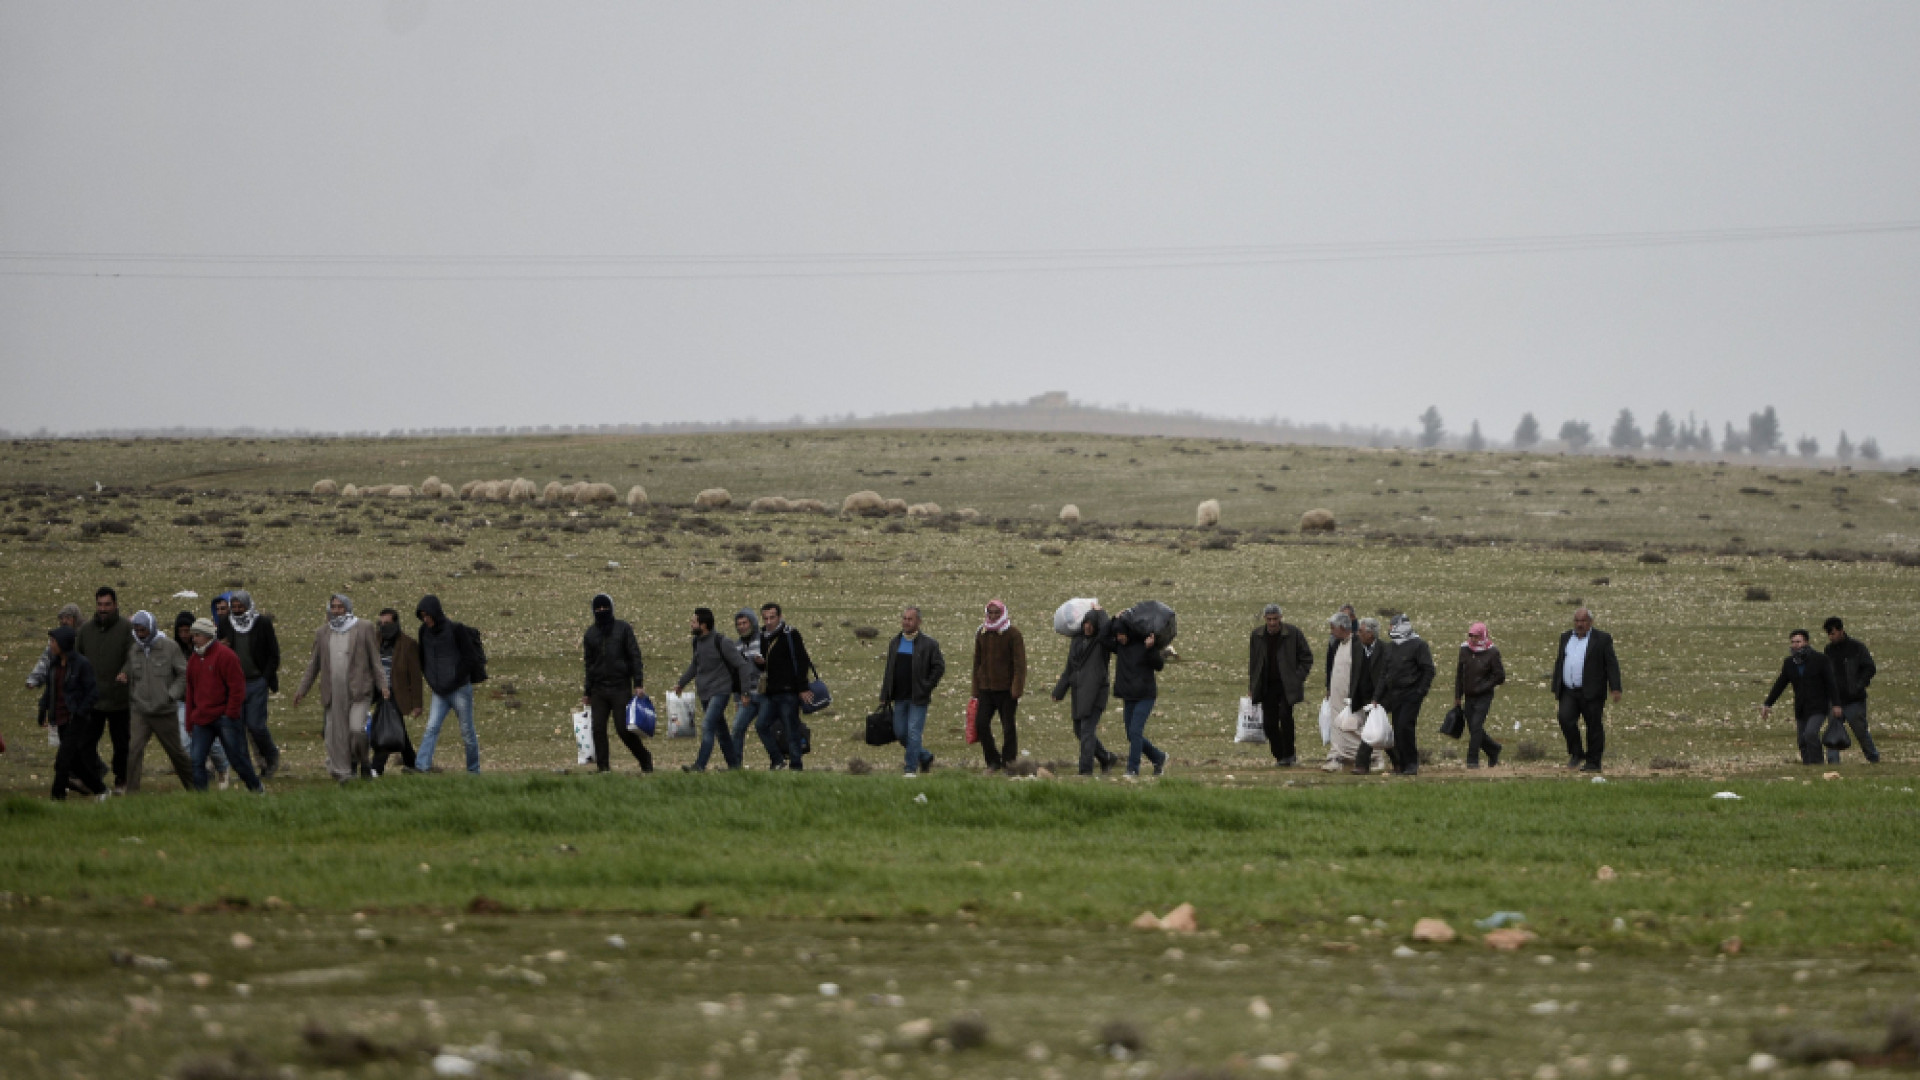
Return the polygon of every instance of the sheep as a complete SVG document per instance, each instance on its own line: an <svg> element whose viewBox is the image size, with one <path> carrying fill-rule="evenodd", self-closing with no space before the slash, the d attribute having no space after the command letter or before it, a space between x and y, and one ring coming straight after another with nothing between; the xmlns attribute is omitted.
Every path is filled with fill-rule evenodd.
<svg viewBox="0 0 1920 1080"><path fill-rule="evenodd" d="M371 485L360 488L360 494L364 497L385 497L391 489L391 485Z"/></svg>
<svg viewBox="0 0 1920 1080"><path fill-rule="evenodd" d="M793 504L786 498L779 496L765 496L754 499L749 505L748 509L750 513L775 513L788 512L793 509Z"/></svg>
<svg viewBox="0 0 1920 1080"><path fill-rule="evenodd" d="M424 497L435 498L443 498L454 494L452 487L434 478L429 478L430 483L423 483L419 493Z"/></svg>
<svg viewBox="0 0 1920 1080"><path fill-rule="evenodd" d="M1334 532L1337 525L1334 515L1328 510L1321 508L1308 510L1301 518L1300 529L1302 533L1313 532Z"/></svg>
<svg viewBox="0 0 1920 1080"><path fill-rule="evenodd" d="M436 492L441 482L437 475L433 475L428 477L419 485L418 490L425 495L430 495Z"/></svg>
<svg viewBox="0 0 1920 1080"><path fill-rule="evenodd" d="M575 482L563 485L560 490L560 499L564 502L570 502L575 499L584 482Z"/></svg>
<svg viewBox="0 0 1920 1080"><path fill-rule="evenodd" d="M626 497L626 502L630 509L644 509L650 505L648 494L645 488L639 485L634 485L629 490Z"/></svg>
<svg viewBox="0 0 1920 1080"><path fill-rule="evenodd" d="M696 496L694 504L696 508L725 508L731 505L731 495L725 488L710 488L702 491Z"/></svg>
<svg viewBox="0 0 1920 1080"><path fill-rule="evenodd" d="M819 499L802 499L793 501L790 505L790 509L795 512L810 513L828 513L828 507Z"/></svg>
<svg viewBox="0 0 1920 1080"><path fill-rule="evenodd" d="M531 501L537 496L539 489L533 481L523 478L516 478L509 486L507 497L510 502L526 502Z"/></svg>
<svg viewBox="0 0 1920 1080"><path fill-rule="evenodd" d="M559 502L562 497L562 486L557 480L548 482L543 489L539 497L540 502L550 504Z"/></svg>
<svg viewBox="0 0 1920 1080"><path fill-rule="evenodd" d="M335 481L331 479L321 479L312 486L312 494L316 496L334 496L338 494L339 488Z"/></svg>
<svg viewBox="0 0 1920 1080"><path fill-rule="evenodd" d="M1203 528L1218 526L1220 519L1220 505L1217 499L1208 499L1198 505L1196 515L1196 525Z"/></svg>
<svg viewBox="0 0 1920 1080"><path fill-rule="evenodd" d="M503 501L510 485L504 481L485 481L478 491L479 496L487 501Z"/></svg>
<svg viewBox="0 0 1920 1080"><path fill-rule="evenodd" d="M971 523L977 521L981 515L975 508L966 507L956 511L954 516L963 521Z"/></svg>
<svg viewBox="0 0 1920 1080"><path fill-rule="evenodd" d="M361 493L359 489L350 482L341 488L340 494L341 498L348 499L358 498Z"/></svg>
<svg viewBox="0 0 1920 1080"><path fill-rule="evenodd" d="M843 502L842 513L848 515L878 516L885 513L884 506L885 501L877 492L870 490L863 490L850 494Z"/></svg>
<svg viewBox="0 0 1920 1080"><path fill-rule="evenodd" d="M907 514L911 508L903 499L891 498L884 500L883 506L885 514L892 516L897 516Z"/></svg>
<svg viewBox="0 0 1920 1080"><path fill-rule="evenodd" d="M414 495L414 491L409 485L393 485L388 488L385 493L387 497L398 498L412 498Z"/></svg>
<svg viewBox="0 0 1920 1080"><path fill-rule="evenodd" d="M609 483L582 483L575 493L575 502L582 504L604 503L611 504L618 502L618 491Z"/></svg>
<svg viewBox="0 0 1920 1080"><path fill-rule="evenodd" d="M935 503L928 502L909 506L906 512L908 516L919 517L939 517L942 512L940 506Z"/></svg>
<svg viewBox="0 0 1920 1080"><path fill-rule="evenodd" d="M1060 510L1059 519L1064 525L1077 526L1081 520L1080 509L1074 504L1067 504Z"/></svg>
<svg viewBox="0 0 1920 1080"><path fill-rule="evenodd" d="M462 485L457 492L459 498L463 500L471 499L474 495L475 491L483 481L475 480L470 480Z"/></svg>

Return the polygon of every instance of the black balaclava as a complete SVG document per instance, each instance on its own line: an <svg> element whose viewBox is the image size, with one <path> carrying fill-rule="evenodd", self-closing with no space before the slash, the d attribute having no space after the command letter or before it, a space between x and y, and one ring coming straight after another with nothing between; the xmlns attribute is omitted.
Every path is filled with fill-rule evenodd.
<svg viewBox="0 0 1920 1080"><path fill-rule="evenodd" d="M614 621L614 614L613 603L609 595L602 593L593 597L591 605L594 620L597 625L603 628L611 627Z"/></svg>

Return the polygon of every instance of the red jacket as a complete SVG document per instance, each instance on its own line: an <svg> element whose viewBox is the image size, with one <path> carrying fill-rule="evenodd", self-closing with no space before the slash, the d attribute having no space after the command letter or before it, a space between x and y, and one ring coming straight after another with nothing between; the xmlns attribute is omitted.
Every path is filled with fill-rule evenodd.
<svg viewBox="0 0 1920 1080"><path fill-rule="evenodd" d="M185 701L188 727L210 726L223 717L238 719L242 718L246 692L245 680L237 655L224 642L212 642L204 654L191 653L187 665Z"/></svg>

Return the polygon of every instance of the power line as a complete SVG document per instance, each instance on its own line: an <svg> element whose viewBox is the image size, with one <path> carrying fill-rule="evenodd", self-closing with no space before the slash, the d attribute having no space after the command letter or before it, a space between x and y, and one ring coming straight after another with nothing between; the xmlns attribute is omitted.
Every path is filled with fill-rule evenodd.
<svg viewBox="0 0 1920 1080"><path fill-rule="evenodd" d="M1543 235L1402 241L1378 241L1172 247L882 252L777 253L731 256L577 256L555 257L461 256L227 255L200 253L0 251L0 277L232 280L483 281L608 280L728 280L1010 274L1249 267L1332 262L1408 260L1639 249L1920 233L1920 221L1645 232Z"/></svg>

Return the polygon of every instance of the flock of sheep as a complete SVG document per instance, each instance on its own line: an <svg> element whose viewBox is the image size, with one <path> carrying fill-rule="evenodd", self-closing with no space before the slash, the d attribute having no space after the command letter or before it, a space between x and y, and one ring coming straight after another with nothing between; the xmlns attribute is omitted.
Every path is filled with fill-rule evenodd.
<svg viewBox="0 0 1920 1080"><path fill-rule="evenodd" d="M507 480L472 480L456 489L432 475L416 487L404 484L359 486L323 479L313 484L312 493L317 496L411 498L453 498L477 501L536 503L546 505L575 504L617 504L622 500L612 484L593 482L560 483L552 480L543 487L524 477ZM938 518L948 515L936 502L910 504L901 499L884 497L875 491L865 490L848 495L839 507L842 515L871 517L902 516ZM752 513L830 513L830 507L820 500L765 496L751 500L746 509ZM733 506L732 496L724 487L701 490L693 502L697 509L719 509ZM1333 532L1336 518L1325 509L1313 509L1302 515L1301 532ZM1203 528L1219 526L1221 509L1217 499L1208 499L1197 505L1196 525ZM629 509L641 509L650 505L645 487L633 485L624 498ZM1080 524L1082 514L1076 504L1066 504L1059 513L1059 521L1070 526ZM961 508L950 516L967 522L981 517L973 508Z"/></svg>

